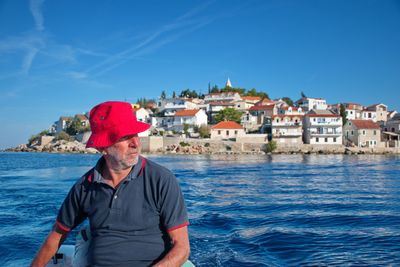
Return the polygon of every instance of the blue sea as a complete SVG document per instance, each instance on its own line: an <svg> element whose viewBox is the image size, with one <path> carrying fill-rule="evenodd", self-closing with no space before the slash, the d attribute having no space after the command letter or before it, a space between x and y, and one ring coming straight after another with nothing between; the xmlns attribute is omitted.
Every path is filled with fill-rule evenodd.
<svg viewBox="0 0 400 267"><path fill-rule="evenodd" d="M197 266L400 266L400 157L376 155L307 155L237 156L233 155L215 156L172 156L148 155L147 157L171 169L179 180L188 207L190 222L191 261ZM59 207L71 185L97 161L99 155L28 153L0 153L0 266L27 266L52 226ZM73 245L74 239L73 233L66 242Z"/></svg>

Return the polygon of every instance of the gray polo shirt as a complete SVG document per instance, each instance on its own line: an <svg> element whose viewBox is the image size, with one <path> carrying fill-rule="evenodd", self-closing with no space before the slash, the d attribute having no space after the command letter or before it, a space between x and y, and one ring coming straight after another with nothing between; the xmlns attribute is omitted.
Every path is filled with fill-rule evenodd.
<svg viewBox="0 0 400 267"><path fill-rule="evenodd" d="M171 244L168 232L188 225L187 213L182 194L175 176L167 169L143 157L139 157L138 163L134 166L129 174L120 184L117 188L113 188L105 182L100 172L102 165L106 163L102 157L94 167L74 184L61 207L56 222L61 229L69 231L88 218L92 234L92 238L89 250L91 266L149 266L162 259L171 248Z"/></svg>

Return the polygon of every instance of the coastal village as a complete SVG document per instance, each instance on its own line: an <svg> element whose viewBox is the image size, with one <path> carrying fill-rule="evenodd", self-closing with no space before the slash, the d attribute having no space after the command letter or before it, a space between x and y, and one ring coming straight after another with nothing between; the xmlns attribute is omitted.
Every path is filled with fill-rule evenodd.
<svg viewBox="0 0 400 267"><path fill-rule="evenodd" d="M377 103L365 106L359 103L342 103L328 104L326 99L317 97L308 97L302 93L301 98L294 102L287 98L276 99L272 100L253 90L253 95L246 95L235 89L228 78L224 89L214 88L200 98L184 95L167 97L164 91L157 101L147 101L143 99L131 105L138 119L153 126L147 131L140 134L144 152L188 153L192 154L213 153L267 153L272 152L285 153L399 153L400 113L390 111L385 103ZM17 147L13 151L84 152L96 152L85 149L84 146L90 134L89 113L68 117L62 116L48 130L31 138L28 144ZM71 127L74 123L78 125L71 134ZM65 144L74 141L71 149Z"/></svg>

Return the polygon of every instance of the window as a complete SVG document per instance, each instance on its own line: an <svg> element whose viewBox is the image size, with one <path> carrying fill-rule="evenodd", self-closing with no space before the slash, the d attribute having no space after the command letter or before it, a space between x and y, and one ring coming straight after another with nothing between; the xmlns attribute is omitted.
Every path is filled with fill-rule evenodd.
<svg viewBox="0 0 400 267"><path fill-rule="evenodd" d="M376 130L374 130L373 133L373 135L376 135Z"/></svg>
<svg viewBox="0 0 400 267"><path fill-rule="evenodd" d="M329 142L328 141L328 138L325 138L325 143Z"/></svg>
<svg viewBox="0 0 400 267"><path fill-rule="evenodd" d="M366 135L366 131L364 129L362 132L363 137L364 136Z"/></svg>
<svg viewBox="0 0 400 267"><path fill-rule="evenodd" d="M334 140L332 141L336 143L337 142L337 138L335 136L333 139Z"/></svg>
<svg viewBox="0 0 400 267"><path fill-rule="evenodd" d="M354 135L353 129L351 132L351 135Z"/></svg>
<svg viewBox="0 0 400 267"><path fill-rule="evenodd" d="M218 135L221 135L221 131L219 129L218 131Z"/></svg>
<svg viewBox="0 0 400 267"><path fill-rule="evenodd" d="M238 131L236 130L234 132L236 136L238 133Z"/></svg>
<svg viewBox="0 0 400 267"><path fill-rule="evenodd" d="M316 141L317 144L319 142L319 138L317 136Z"/></svg>
<svg viewBox="0 0 400 267"><path fill-rule="evenodd" d="M226 135L229 136L229 130L226 130Z"/></svg>

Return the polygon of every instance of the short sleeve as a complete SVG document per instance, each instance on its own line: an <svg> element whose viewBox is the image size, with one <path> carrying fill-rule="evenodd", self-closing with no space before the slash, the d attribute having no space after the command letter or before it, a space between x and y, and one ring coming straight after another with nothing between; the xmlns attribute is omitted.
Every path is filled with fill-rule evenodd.
<svg viewBox="0 0 400 267"><path fill-rule="evenodd" d="M65 231L69 232L85 220L87 216L85 214L80 204L81 192L80 187L82 186L78 183L72 187L59 210L56 223L59 228Z"/></svg>
<svg viewBox="0 0 400 267"><path fill-rule="evenodd" d="M189 225L187 211L182 193L177 180L175 176L170 172L161 189L160 195L161 205L160 209L161 221L163 225L167 231L172 231L179 228Z"/></svg>

